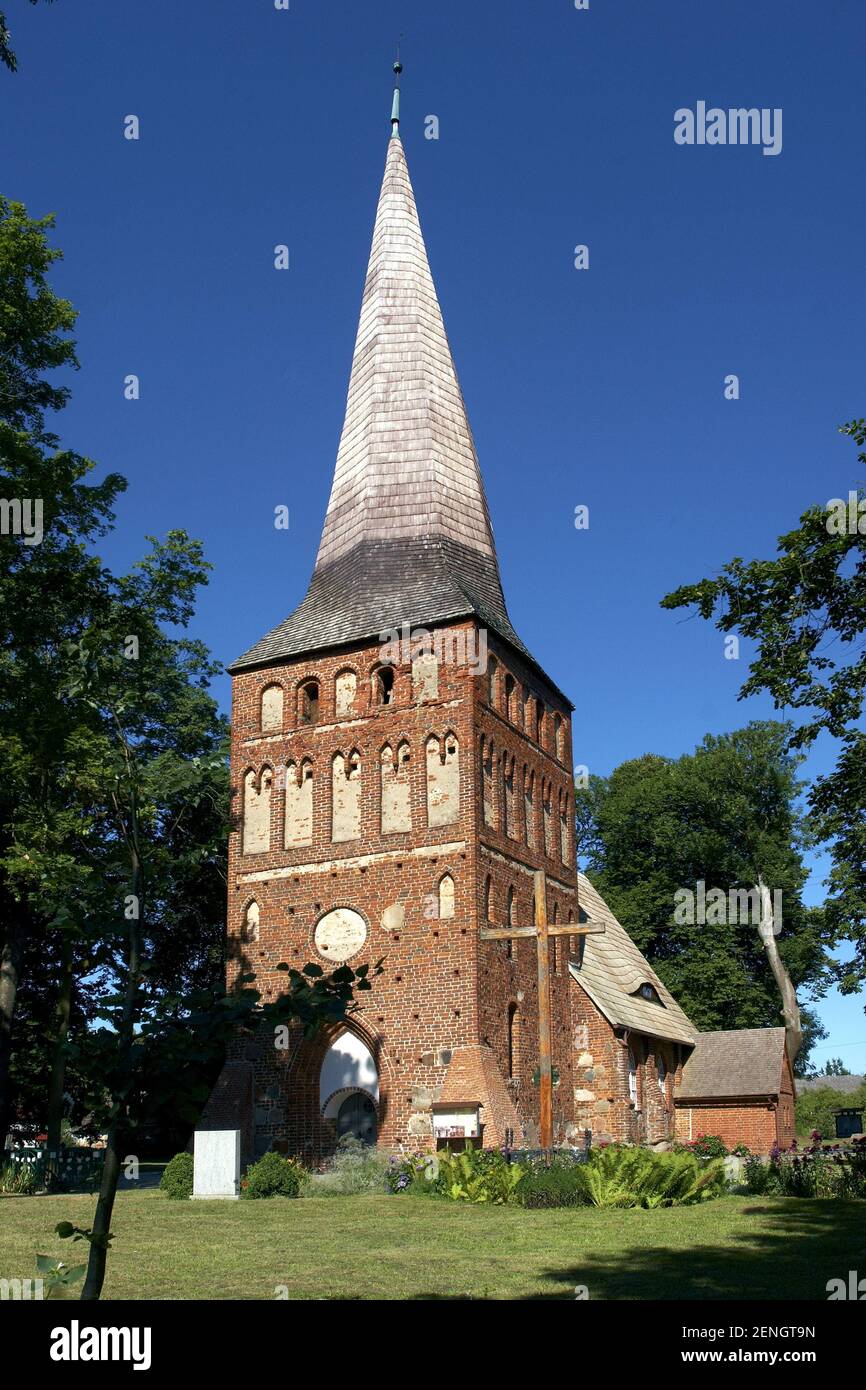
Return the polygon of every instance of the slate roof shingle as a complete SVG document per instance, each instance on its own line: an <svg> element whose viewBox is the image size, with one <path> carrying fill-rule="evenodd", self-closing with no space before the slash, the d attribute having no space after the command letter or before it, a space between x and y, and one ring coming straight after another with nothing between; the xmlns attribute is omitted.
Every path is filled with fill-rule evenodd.
<svg viewBox="0 0 866 1390"><path fill-rule="evenodd" d="M781 1027L718 1031L699 1034L694 1051L685 1064L678 1099L730 1098L778 1095L781 1086L785 1047L785 1029Z"/></svg>
<svg viewBox="0 0 866 1390"><path fill-rule="evenodd" d="M691 1045L699 1037L697 1030L585 875L578 873L579 902L591 920L604 921L605 933L584 937L581 964L570 966L571 974L614 1027L626 1027L644 1034ZM662 1004L647 1001L635 993L644 982L653 985Z"/></svg>

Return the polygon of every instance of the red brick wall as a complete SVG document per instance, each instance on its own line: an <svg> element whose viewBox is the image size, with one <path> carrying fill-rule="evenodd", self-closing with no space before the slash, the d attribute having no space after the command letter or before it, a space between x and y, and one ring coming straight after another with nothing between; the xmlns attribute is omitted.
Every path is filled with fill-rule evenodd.
<svg viewBox="0 0 866 1390"><path fill-rule="evenodd" d="M673 1140L675 1129L673 1095L682 1072L683 1050L678 1044L614 1028L595 1006L578 982L571 979L572 1024L575 1044L575 1124L578 1130L591 1129L594 1142L656 1143ZM637 1063L637 1105L630 1099L628 1055L631 1047ZM658 1078L658 1057L664 1057L667 1075L663 1094Z"/></svg>
<svg viewBox="0 0 866 1390"><path fill-rule="evenodd" d="M677 1107L677 1136L684 1142L705 1135L720 1136L729 1149L744 1143L755 1154L766 1154L777 1143L777 1108L774 1101L758 1101L750 1103L742 1100L727 1102L717 1102L698 1105L694 1103Z"/></svg>
<svg viewBox="0 0 866 1390"><path fill-rule="evenodd" d="M429 1105L440 1096L451 1050L485 1043L490 1048L528 1140L537 1132L538 1087L531 1081L537 1058L536 945L520 941L509 956L504 944L478 940L486 875L492 875L495 918L503 923L508 886L515 887L519 923L532 922L531 870L544 867L548 874L548 912L564 923L577 911L571 805L569 801L569 865L562 863L556 798L571 793L571 737L569 711L549 685L501 648L495 708L488 707L488 679L465 666L440 664L438 698L422 701L414 696L410 666L397 666L392 704L377 707L370 698L370 673L380 660L378 643L235 675L232 722L232 825L229 849L229 988L241 971L253 971L266 999L280 990L279 962L298 966L319 958L312 937L317 920L336 906L352 907L366 918L367 941L350 965L385 957L384 971L351 1024L373 1051L380 1070L379 1142L417 1148L432 1143ZM318 1077L328 1038L278 1052L265 1040L238 1039L231 1058L247 1057L253 1065L256 1147L260 1151L274 1143L310 1158L333 1145L333 1125L319 1116ZM243 782L246 772L306 759L313 760L313 843L308 847L283 848L284 789L277 774L272 792L270 850L254 854L242 853ZM501 775L494 776L498 826L485 828L481 814L479 741L482 733L494 739L497 761L504 752L536 773L536 850L524 844L521 779L514 839L501 828ZM554 1100L555 1138L562 1142L573 1118L572 1033L563 941L551 985L554 1063L560 1074ZM455 735L460 749L459 817L455 823L431 829L427 817L425 745L429 736ZM379 754L386 741L395 750L404 740L410 747L412 830L382 835ZM336 751L348 758L354 749L361 755L361 833L359 839L334 843L331 838L331 762ZM508 722L504 706L504 671L542 697L548 710L545 747ZM283 728L263 735L260 725L261 691L276 681L285 688ZM358 695L351 715L335 717L334 677L348 667L358 674ZM297 718L297 688L311 677L319 681L319 716L316 725L303 725ZM540 786L550 782L555 822L551 856L543 854ZM516 1077L509 1079L509 1007L519 1009L522 1056ZM455 880L454 917L435 917L439 882L446 872ZM260 905L258 939L243 940L244 913L252 898ZM552 746L553 711L563 720L559 758ZM383 924L383 911L399 904L403 920ZM455 633L473 628L465 622L448 630Z"/></svg>

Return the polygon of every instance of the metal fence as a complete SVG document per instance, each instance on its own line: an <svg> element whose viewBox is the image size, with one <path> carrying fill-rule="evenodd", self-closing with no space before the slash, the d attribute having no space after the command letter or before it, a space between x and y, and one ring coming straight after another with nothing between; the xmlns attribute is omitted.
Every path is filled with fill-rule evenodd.
<svg viewBox="0 0 866 1390"><path fill-rule="evenodd" d="M506 1131L506 1143L502 1151L508 1163L535 1162L540 1161L562 1163L570 1161L576 1163L586 1162L590 1156L592 1140L592 1133L588 1129L584 1131L584 1147L559 1147L553 1150L546 1150L538 1148L515 1148L513 1144L513 1130Z"/></svg>
<svg viewBox="0 0 866 1390"><path fill-rule="evenodd" d="M31 1145L4 1150L1 1164L10 1164L15 1167L32 1169L36 1176L37 1185L52 1190L67 1191L77 1188L92 1189L100 1182L105 1150L62 1146L59 1150L49 1152L44 1145Z"/></svg>

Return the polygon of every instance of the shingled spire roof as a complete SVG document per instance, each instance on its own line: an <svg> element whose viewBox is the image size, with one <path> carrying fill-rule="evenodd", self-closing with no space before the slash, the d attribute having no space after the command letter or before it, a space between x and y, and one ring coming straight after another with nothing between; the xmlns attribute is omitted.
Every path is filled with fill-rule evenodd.
<svg viewBox="0 0 866 1390"><path fill-rule="evenodd" d="M306 598L292 615L233 663L234 671L372 637L407 623L416 628L472 615L528 656L510 623L505 606L488 509L473 439L428 261L399 129L399 93L395 93L393 125L377 212L335 473L315 568Z"/></svg>

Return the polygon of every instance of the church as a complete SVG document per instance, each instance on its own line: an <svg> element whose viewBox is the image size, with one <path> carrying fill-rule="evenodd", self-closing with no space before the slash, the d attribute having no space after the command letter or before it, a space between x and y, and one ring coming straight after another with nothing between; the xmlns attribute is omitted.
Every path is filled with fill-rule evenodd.
<svg viewBox="0 0 866 1390"><path fill-rule="evenodd" d="M227 987L249 972L266 1000L280 993L279 964L357 965L385 958L383 971L346 1021L309 1042L298 1034L285 1049L255 1035L236 1038L202 1119L203 1128L240 1128L245 1163L272 1149L316 1163L346 1134L391 1149L423 1150L470 1139L486 1147L540 1143L539 1027L542 1011L549 1040L553 1144L625 1141L662 1143L712 1132L757 1149L793 1139L793 1081L782 1028L700 1035L576 865L572 767L572 704L517 634L508 616L481 472L420 225L400 131L399 63L392 121L332 488L310 587L294 613L233 662ZM519 929L538 920L538 883L550 932L542 977L536 943Z"/></svg>

